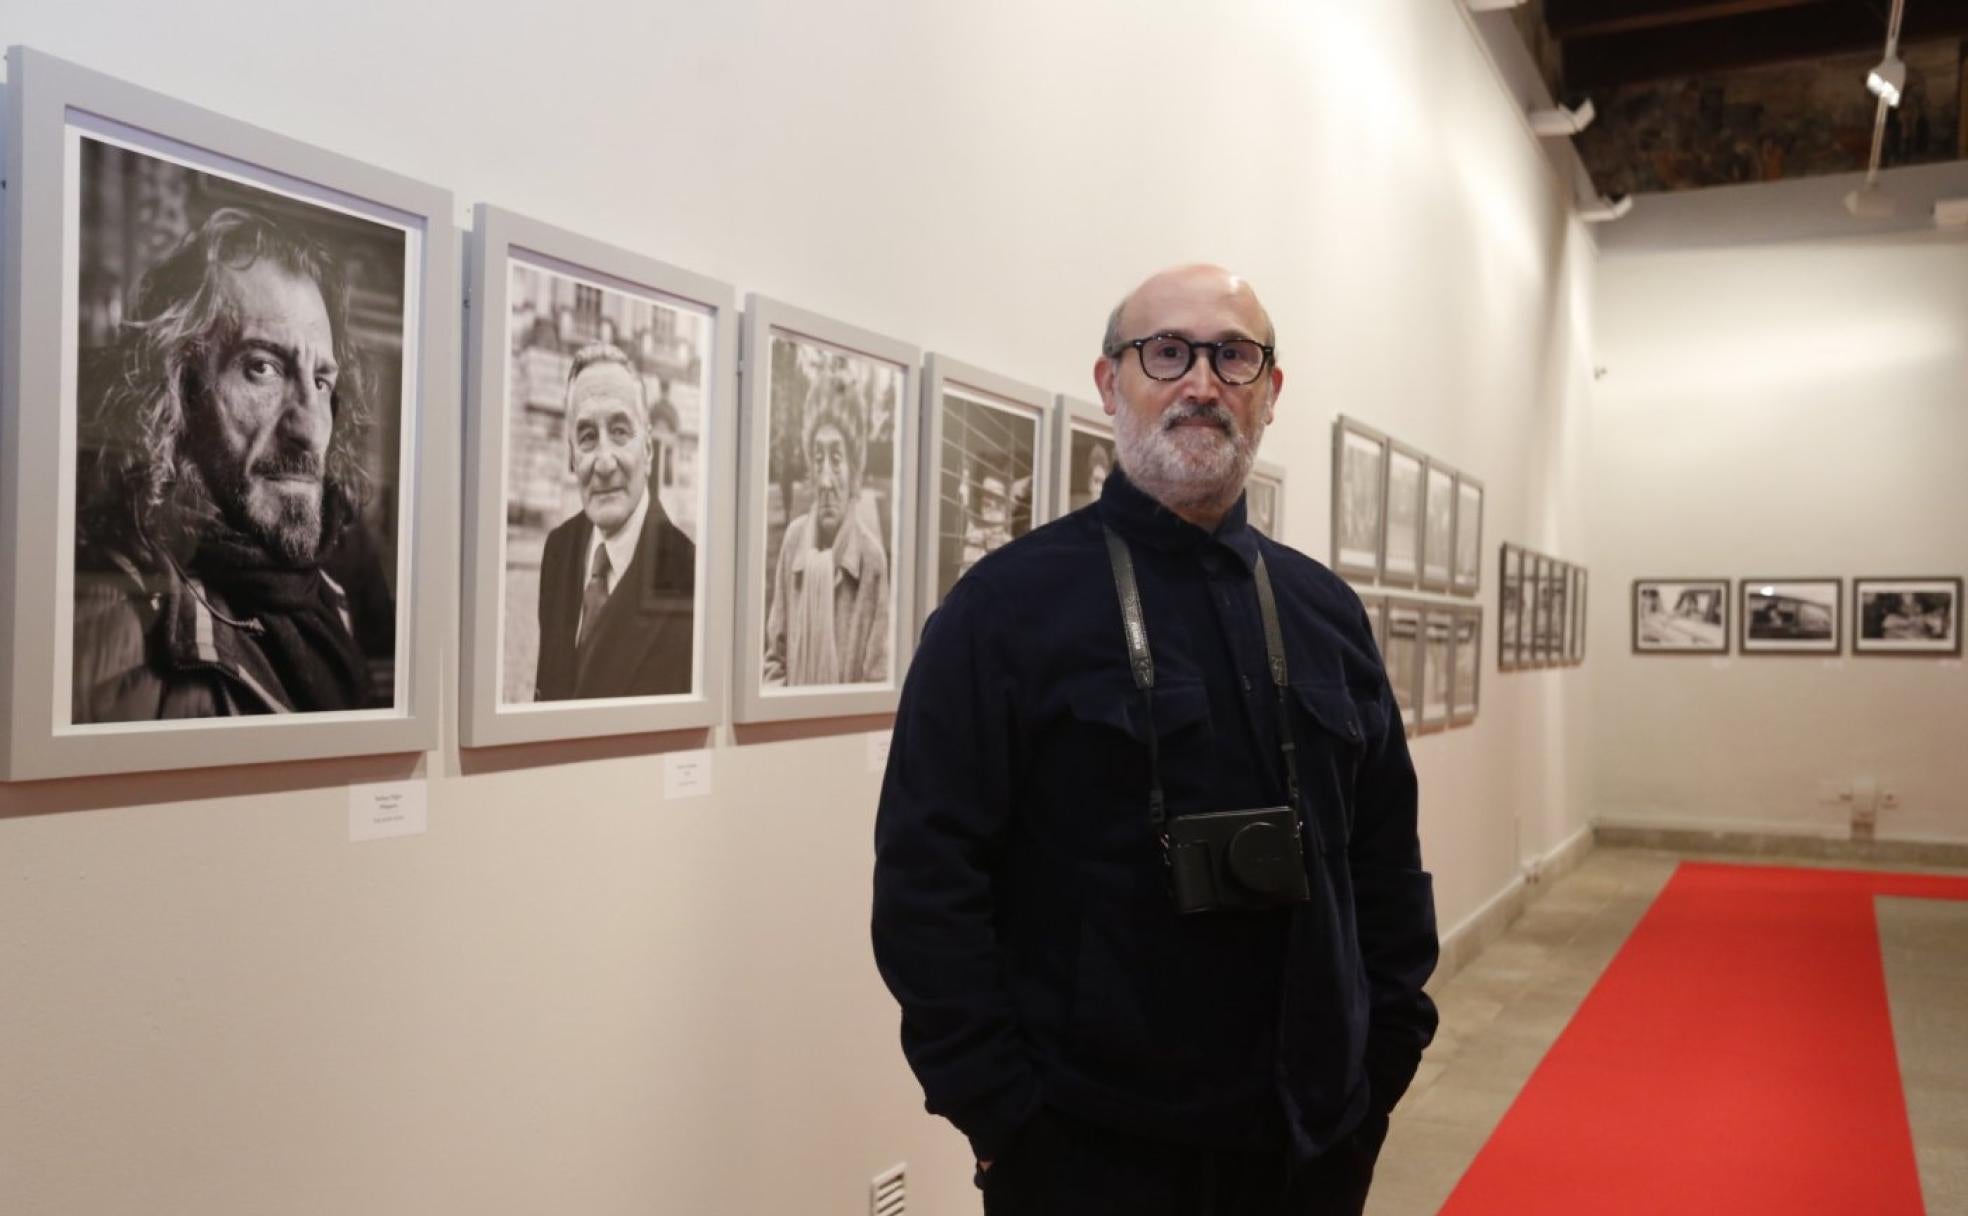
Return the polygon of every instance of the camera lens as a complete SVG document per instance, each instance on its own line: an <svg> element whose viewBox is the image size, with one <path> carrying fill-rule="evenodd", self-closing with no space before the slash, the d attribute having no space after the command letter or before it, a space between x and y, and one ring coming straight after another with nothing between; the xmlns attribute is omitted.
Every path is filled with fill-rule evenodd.
<svg viewBox="0 0 1968 1216"><path fill-rule="evenodd" d="M1282 896L1292 894L1302 879L1299 873L1301 863L1293 835L1278 825L1259 822L1245 825L1232 837L1227 853L1227 867L1235 880L1254 893Z"/></svg>

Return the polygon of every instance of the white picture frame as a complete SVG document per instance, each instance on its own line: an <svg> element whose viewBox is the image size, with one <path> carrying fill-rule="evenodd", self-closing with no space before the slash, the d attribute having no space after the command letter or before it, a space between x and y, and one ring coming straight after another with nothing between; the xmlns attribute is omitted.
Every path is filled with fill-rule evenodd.
<svg viewBox="0 0 1968 1216"><path fill-rule="evenodd" d="M1458 473L1455 480L1454 551L1451 591L1458 596L1475 597L1481 588L1483 519L1485 494L1483 482L1465 473Z"/></svg>
<svg viewBox="0 0 1968 1216"><path fill-rule="evenodd" d="M1283 541L1282 531L1285 515L1287 474L1284 466L1272 462L1255 461L1246 482L1245 491L1247 523L1273 540Z"/></svg>
<svg viewBox="0 0 1968 1216"><path fill-rule="evenodd" d="M1456 492L1457 472L1453 467L1430 457L1425 459L1423 511L1419 585L1422 589L1445 593L1451 591L1454 572L1457 498Z"/></svg>
<svg viewBox="0 0 1968 1216"><path fill-rule="evenodd" d="M1423 497L1426 481L1427 457L1416 449L1391 438L1388 442L1387 503L1384 513L1385 531L1380 582L1390 587L1411 588L1420 586L1423 536Z"/></svg>
<svg viewBox="0 0 1968 1216"><path fill-rule="evenodd" d="M1057 436L1054 448L1057 463L1052 518L1058 518L1097 500L1106 477L1117 465L1112 419L1107 416L1100 405L1065 394L1056 396L1056 420Z"/></svg>
<svg viewBox="0 0 1968 1216"><path fill-rule="evenodd" d="M1342 414L1333 421L1332 569L1345 577L1375 581L1381 578L1387 538L1389 477L1389 440L1386 435Z"/></svg>

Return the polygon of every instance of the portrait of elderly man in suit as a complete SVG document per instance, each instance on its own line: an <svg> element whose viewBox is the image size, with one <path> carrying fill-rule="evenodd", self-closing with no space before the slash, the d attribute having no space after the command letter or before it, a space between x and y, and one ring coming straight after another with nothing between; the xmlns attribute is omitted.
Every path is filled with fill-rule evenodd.
<svg viewBox="0 0 1968 1216"><path fill-rule="evenodd" d="M812 506L788 524L775 562L766 626L764 681L767 686L802 686L885 682L891 614L887 557L873 507L861 494L866 467L867 425L872 412L863 381L844 370L835 370L815 380L802 409L802 450Z"/></svg>
<svg viewBox="0 0 1968 1216"><path fill-rule="evenodd" d="M542 555L539 596L539 645L535 696L538 701L646 696L691 692L694 672L694 544L669 519L650 483L654 450L646 388L630 356L611 343L594 343L579 350L571 361L566 394L566 433L569 468L578 484L582 510L549 532Z"/></svg>

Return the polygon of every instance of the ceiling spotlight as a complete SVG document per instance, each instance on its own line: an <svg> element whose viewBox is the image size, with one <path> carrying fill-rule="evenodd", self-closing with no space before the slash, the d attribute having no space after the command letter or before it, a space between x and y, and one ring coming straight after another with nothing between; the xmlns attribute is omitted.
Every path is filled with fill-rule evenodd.
<svg viewBox="0 0 1968 1216"><path fill-rule="evenodd" d="M1569 136L1579 133L1589 126L1596 116L1593 102L1588 98L1575 108L1558 107L1532 110L1528 117L1533 130L1538 136Z"/></svg>
<svg viewBox="0 0 1968 1216"><path fill-rule="evenodd" d="M1874 186L1869 185L1848 193L1844 201L1846 208L1855 217L1864 220L1890 220L1896 212L1896 202L1891 196L1879 190Z"/></svg>
<svg viewBox="0 0 1968 1216"><path fill-rule="evenodd" d="M1623 217L1630 212L1633 206L1633 198L1629 193L1610 196L1600 196L1592 204L1581 207L1578 214L1581 220L1591 223L1609 222Z"/></svg>
<svg viewBox="0 0 1968 1216"><path fill-rule="evenodd" d="M1888 106L1897 107L1900 103L1907 76L1906 64L1896 53L1889 51L1885 58L1869 72L1866 85L1873 94L1881 98Z"/></svg>

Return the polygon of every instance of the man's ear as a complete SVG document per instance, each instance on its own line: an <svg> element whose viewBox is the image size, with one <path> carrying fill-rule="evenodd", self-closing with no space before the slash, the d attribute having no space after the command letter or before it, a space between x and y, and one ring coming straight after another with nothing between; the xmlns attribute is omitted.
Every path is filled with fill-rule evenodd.
<svg viewBox="0 0 1968 1216"><path fill-rule="evenodd" d="M1118 361L1103 354L1097 359L1093 369L1094 381L1105 413L1111 417L1116 415L1118 404L1114 391L1119 366Z"/></svg>
<svg viewBox="0 0 1968 1216"><path fill-rule="evenodd" d="M1270 372L1270 379L1271 389L1266 409L1266 425L1269 426L1274 419L1276 404L1281 393L1284 380L1284 374L1282 370L1274 365Z"/></svg>

